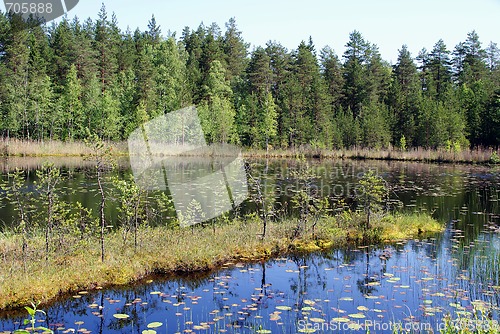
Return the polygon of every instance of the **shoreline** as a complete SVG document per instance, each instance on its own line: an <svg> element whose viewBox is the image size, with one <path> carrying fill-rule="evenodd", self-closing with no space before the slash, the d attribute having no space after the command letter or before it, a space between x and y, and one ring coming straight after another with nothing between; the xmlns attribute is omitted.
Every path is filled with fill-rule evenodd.
<svg viewBox="0 0 500 334"><path fill-rule="evenodd" d="M188 229L174 229L167 227L142 228L139 232L140 246L135 252L132 239L123 244L123 231L119 230L107 234L106 239L108 252L104 263L100 262L96 238L73 247L69 244L51 254L48 262L44 261L42 235L34 235L30 240L30 258L27 262L27 268L23 271L19 253L19 235L0 234L0 250L6 254L0 265L0 270L6 274L0 281L0 314L15 312L33 301L39 302L45 307L81 291L90 291L121 286L128 286L156 275L165 276L207 273L239 263L249 263L296 254L305 254L352 246L390 244L422 235L443 232L444 226L426 214L390 214L375 223L370 230L363 232L360 227L363 217L357 213L350 213L351 223L345 226L339 217L330 216L319 220L314 233L310 229L297 239L288 239L296 226L294 219L270 223L265 239L260 238L261 221L236 221L215 226L215 233L211 226Z"/></svg>
<svg viewBox="0 0 500 334"><path fill-rule="evenodd" d="M376 150L365 148L339 149L333 150L309 148L285 149L274 149L270 150L245 148L241 151L244 158L295 158L300 157L316 159L335 159L401 161L433 163L491 164L499 164L500 151L489 148L478 148L470 150L464 150L456 152L452 150L438 149L412 148L404 151L397 149L380 149ZM81 141L64 142L58 141L47 141L43 142L0 139L0 157L6 158L11 157L84 157L90 153L90 149ZM116 157L124 157L129 156L127 142L106 142L111 148L112 155Z"/></svg>

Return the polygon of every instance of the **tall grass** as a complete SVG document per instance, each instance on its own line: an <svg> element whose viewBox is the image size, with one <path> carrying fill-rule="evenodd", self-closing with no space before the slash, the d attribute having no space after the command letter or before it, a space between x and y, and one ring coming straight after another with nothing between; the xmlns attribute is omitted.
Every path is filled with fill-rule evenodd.
<svg viewBox="0 0 500 334"><path fill-rule="evenodd" d="M457 163L490 163L494 152L500 153L500 151L489 148L478 148L467 150L456 151L443 149L436 149L414 148L404 151L392 148L386 149L377 149L359 148L332 150L327 150L308 147L302 147L295 149L286 149L288 150L279 149L273 150L268 153L264 150L257 150L253 149L245 151L245 155L249 157L261 157L266 156L273 157L290 158L300 156L319 158L344 159L392 160L403 161L440 162Z"/></svg>
<svg viewBox="0 0 500 334"><path fill-rule="evenodd" d="M467 150L455 151L442 148L438 149L412 148L404 151L394 148L380 149L358 148L331 150L321 149L306 145L293 149L273 149L269 151L256 149L248 149L243 154L248 157L269 157L284 158L307 157L316 158L349 159L391 160L408 161L439 162L462 163L487 163L494 162L493 156L500 156L500 151L489 148L478 148ZM53 140L43 141L31 141L0 138L0 156L84 156L90 154L90 149L81 141L57 141ZM107 143L112 146L113 155L128 155L127 142ZM197 152L201 155L213 152L209 150Z"/></svg>
<svg viewBox="0 0 500 334"><path fill-rule="evenodd" d="M83 141L58 141L54 140L40 141L32 141L13 139L4 139L0 139L0 156L80 156L84 156L92 153L88 146L87 147ZM119 155L127 154L127 147L125 142L115 142L110 144L113 148L114 154Z"/></svg>

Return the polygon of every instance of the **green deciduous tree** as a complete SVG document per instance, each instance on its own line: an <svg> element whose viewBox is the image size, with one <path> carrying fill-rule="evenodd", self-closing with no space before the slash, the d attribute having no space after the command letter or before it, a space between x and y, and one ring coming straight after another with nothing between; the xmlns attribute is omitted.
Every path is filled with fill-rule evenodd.
<svg viewBox="0 0 500 334"><path fill-rule="evenodd" d="M57 123L59 123L63 131L62 132L61 139L75 139L84 137L84 132L82 119L84 118L84 112L83 105L81 100L82 96L82 88L81 83L77 76L77 71L75 66L73 63L69 68L63 88L63 92L61 96L60 106L61 110L60 118Z"/></svg>
<svg viewBox="0 0 500 334"><path fill-rule="evenodd" d="M199 104L199 113L202 126L209 141L215 143L224 143L235 140L234 126L235 112L232 102L233 94L231 88L225 78L225 71L220 61L214 60L208 74L206 82L205 93L205 99Z"/></svg>

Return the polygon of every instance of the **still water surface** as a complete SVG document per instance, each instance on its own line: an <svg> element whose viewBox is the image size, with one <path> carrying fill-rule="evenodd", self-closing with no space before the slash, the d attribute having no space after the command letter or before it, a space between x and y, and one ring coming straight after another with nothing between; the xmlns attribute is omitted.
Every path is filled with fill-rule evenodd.
<svg viewBox="0 0 500 334"><path fill-rule="evenodd" d="M218 271L204 276L155 278L131 287L91 292L71 296L46 309L47 317L43 324L60 333L80 332L103 333L142 333L148 329L161 333L243 333L354 332L389 333L396 324L417 331L439 330L445 315L465 317L476 308L488 307L485 317L498 320L500 282L499 193L500 170L486 167L441 165L413 163L315 161L310 163L318 176L316 186L334 201L348 196L360 173L374 167L392 188L392 200L403 203L402 210L430 212L448 227L445 232L422 240L413 240L388 246L337 250L307 256L276 259L264 263L244 264L229 264ZM294 186L288 172L297 162L287 160L251 161L254 173L263 179L276 198L276 206L291 215L286 189ZM94 182L84 162L63 163L71 178L64 187L80 190L69 195L91 206L97 201L90 189ZM0 317L0 333L22 327L22 316ZM0 217L8 224L11 209L7 206L0 210ZM24 161L24 168L36 169L42 162ZM254 210L252 203L244 203L241 212ZM118 174L128 173L125 161ZM3 170L12 169L12 163L4 162ZM116 314L127 314L128 319L117 319ZM111 207L107 215L111 218L115 215Z"/></svg>

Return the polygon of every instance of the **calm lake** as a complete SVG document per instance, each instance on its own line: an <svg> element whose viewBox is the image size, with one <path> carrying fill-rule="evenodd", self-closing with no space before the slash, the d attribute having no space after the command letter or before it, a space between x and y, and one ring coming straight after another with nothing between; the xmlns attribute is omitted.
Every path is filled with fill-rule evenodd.
<svg viewBox="0 0 500 334"><path fill-rule="evenodd" d="M322 195L329 196L333 203L343 198L349 206L352 201L351 195L361 172L374 168L391 187L391 204L403 211L427 211L448 227L445 232L419 240L412 240L388 246L341 249L306 256L281 258L262 263L246 264L228 264L216 272L190 277L152 277L138 285L98 291L83 292L63 299L45 310L48 315L41 324L59 333L278 333L315 332L319 333L356 332L389 333L398 325L416 332L440 331L445 315L464 318L471 316L474 309L487 308L484 317L494 321L486 323L471 322L471 326L489 326L498 319L500 283L500 169L474 166L368 161L309 161L317 177L315 184ZM298 162L287 160L246 160L252 167L252 175L261 179L268 195L275 197L275 209L283 215L293 215L288 190L294 188L288 171ZM54 159L69 179L63 183L67 200L78 201L89 207L96 207L98 199L93 191L95 184L87 162L76 159ZM29 182L36 180L35 171L43 163L43 159L20 158L0 161L0 170L4 173L17 167L29 170ZM0 314L0 333L8 333L22 327L23 314ZM0 209L0 225L12 225L12 207L5 202ZM113 174L123 176L130 172L126 158ZM238 209L241 214L255 210L255 205L246 200ZM111 221L116 218L116 211L111 205L106 213ZM120 319L121 314L129 315L126 319Z"/></svg>

